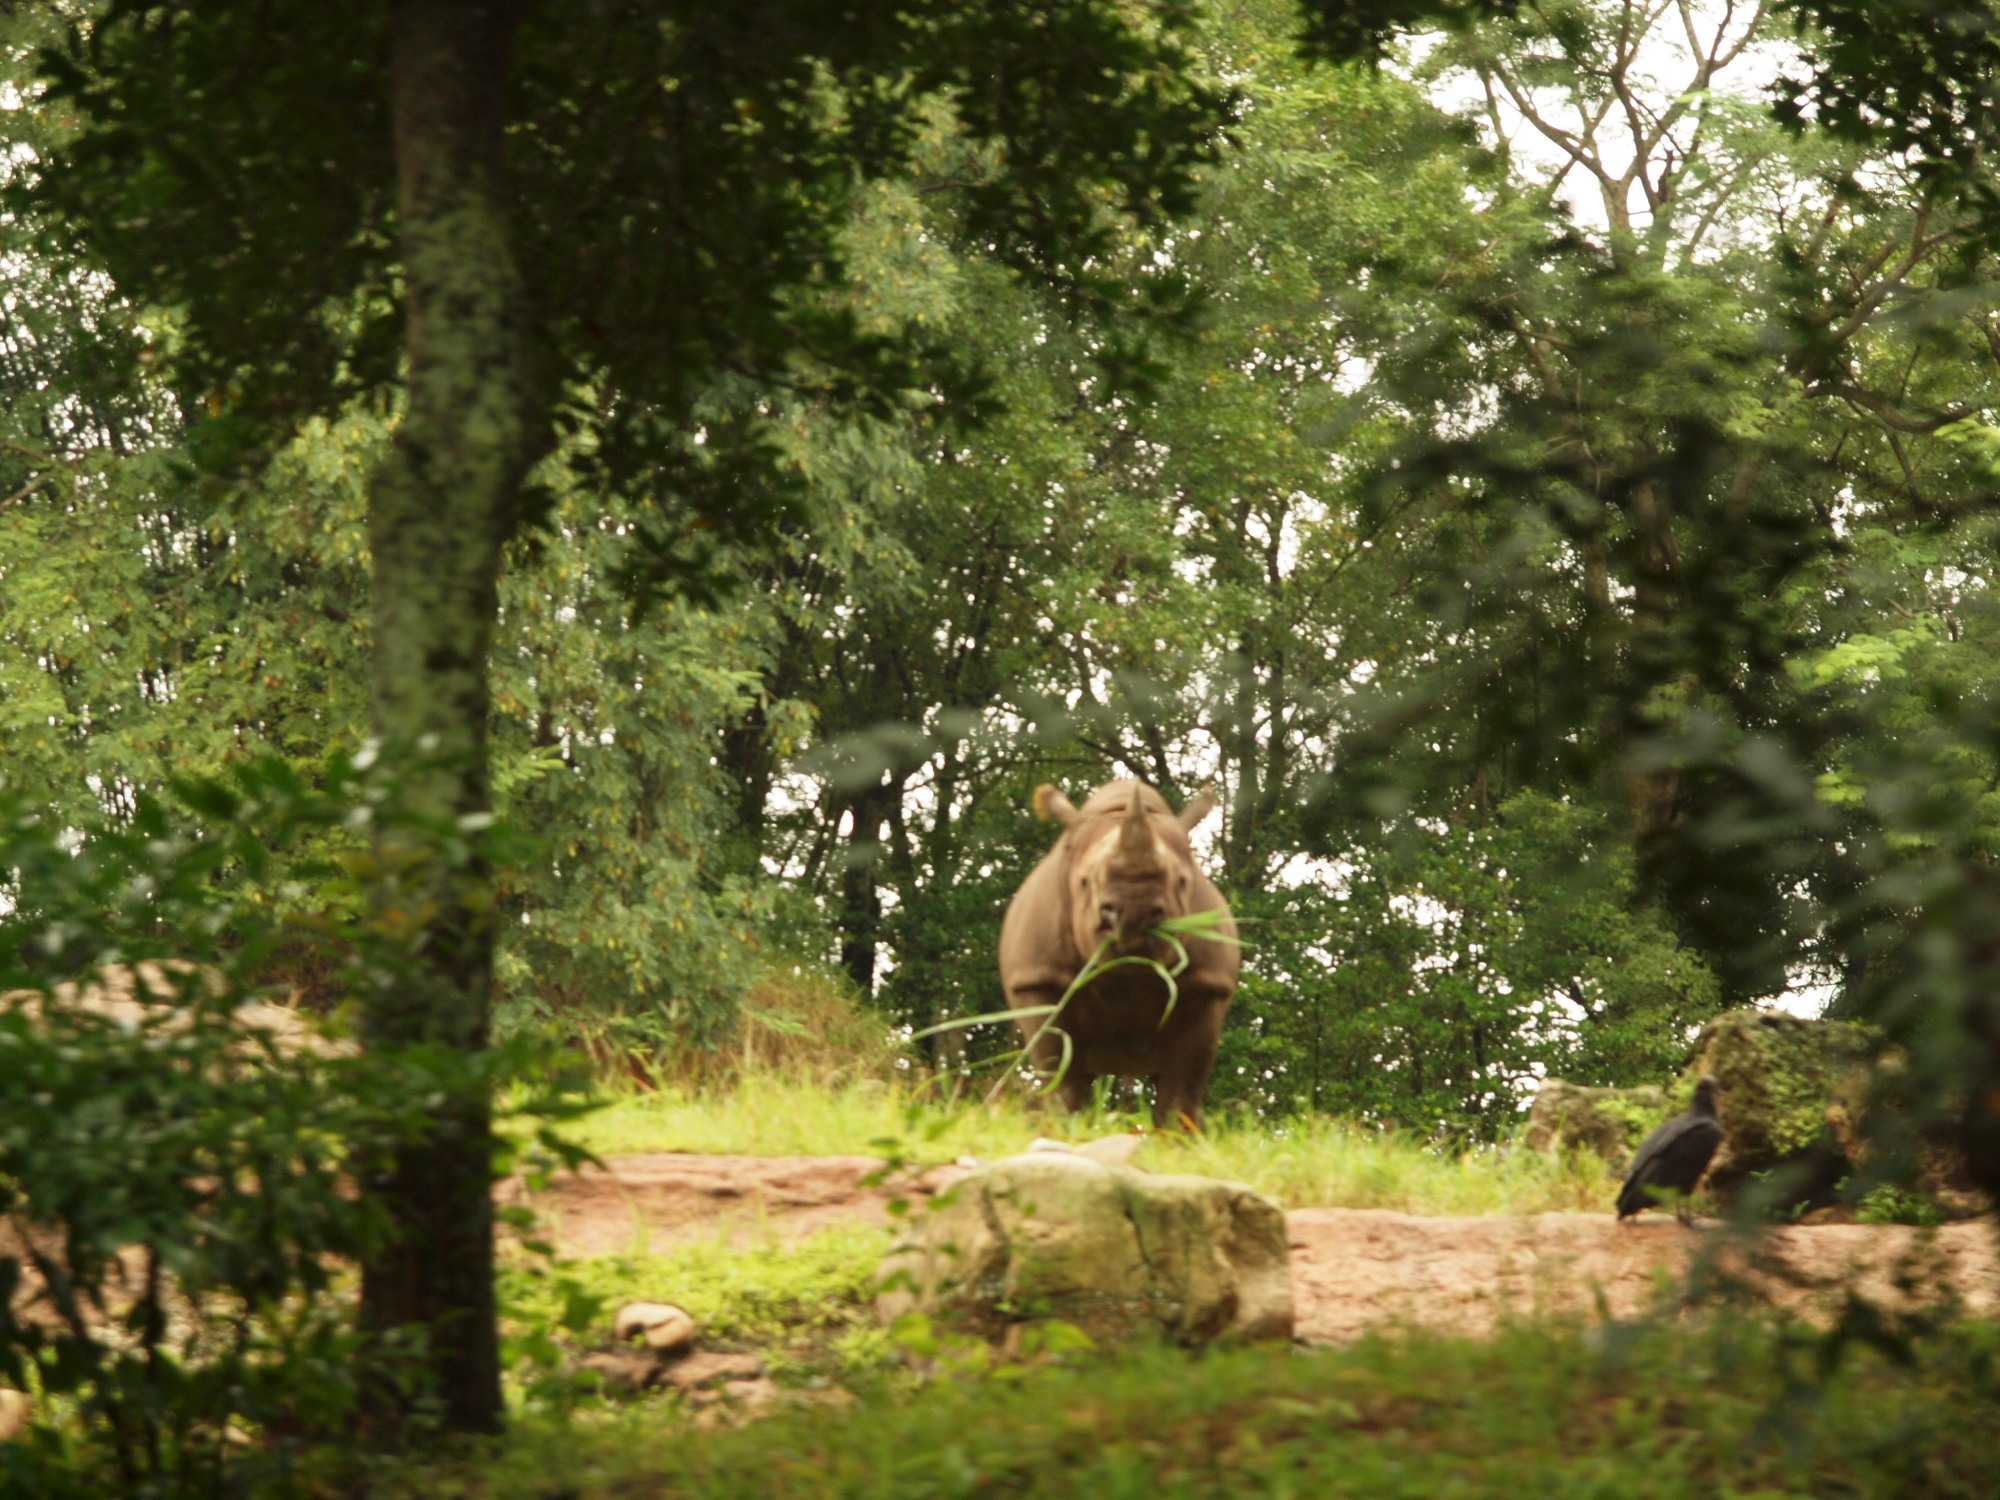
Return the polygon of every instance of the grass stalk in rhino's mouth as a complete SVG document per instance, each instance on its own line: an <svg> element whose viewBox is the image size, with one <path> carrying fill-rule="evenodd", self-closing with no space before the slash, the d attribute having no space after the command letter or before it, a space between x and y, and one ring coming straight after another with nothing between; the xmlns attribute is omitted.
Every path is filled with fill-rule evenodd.
<svg viewBox="0 0 2000 1500"><path fill-rule="evenodd" d="M1073 1042L1057 1022L1070 1001L1087 985L1115 968L1134 964L1152 969L1166 984L1168 999L1158 1024L1164 1026L1176 1007L1179 993L1178 978L1192 962L1184 938L1195 938L1241 946L1240 938L1218 930L1230 916L1225 907L1170 917L1148 930L1148 935L1163 940L1176 954L1172 967L1144 953L1105 959L1113 939L1105 937L1059 999L1051 1005L1032 1006L951 1019L912 1033L912 1042L953 1030L982 1025L1046 1017L1035 1037L1052 1030L1062 1044L1062 1060L1037 1091L1043 1097L1060 1087L1073 1061ZM1032 1042L999 1056L1000 1075L985 1098L991 1104L1014 1072L1029 1060Z"/></svg>

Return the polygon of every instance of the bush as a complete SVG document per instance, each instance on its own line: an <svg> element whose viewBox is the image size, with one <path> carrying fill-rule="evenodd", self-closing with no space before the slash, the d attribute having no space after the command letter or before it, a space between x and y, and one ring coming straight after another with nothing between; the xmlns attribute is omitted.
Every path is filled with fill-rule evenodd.
<svg viewBox="0 0 2000 1500"><path fill-rule="evenodd" d="M406 1047L363 1055L324 1026L282 1007L256 1003L254 982L277 945L301 940L249 891L266 889L274 854L364 804L367 785L351 767L333 766L317 791L271 760L242 768L234 785L187 784L179 809L141 798L127 819L61 829L13 796L0 799L0 1036L0 1380L35 1399L36 1422L27 1444L0 1445L9 1494L209 1495L350 1426L365 1382L394 1382L419 1410L425 1393L409 1385L411 1348L364 1347L352 1321L353 1263L380 1245L385 1224L368 1197L353 1190L391 1147L423 1133L427 1101L467 1086L484 1087L512 1057ZM312 940L336 949L363 929L324 923ZM330 881L324 898L302 903L323 916L344 902ZM370 953L378 977L393 954Z"/></svg>
<svg viewBox="0 0 2000 1500"><path fill-rule="evenodd" d="M777 1078L833 1089L865 1079L887 1080L914 1059L879 1013L861 1005L849 980L805 963L768 966L747 987L738 1004L733 1033L723 1043L695 1047L665 1036L649 1055L641 1055L633 1072L645 1085L691 1089L726 1087L750 1076Z"/></svg>

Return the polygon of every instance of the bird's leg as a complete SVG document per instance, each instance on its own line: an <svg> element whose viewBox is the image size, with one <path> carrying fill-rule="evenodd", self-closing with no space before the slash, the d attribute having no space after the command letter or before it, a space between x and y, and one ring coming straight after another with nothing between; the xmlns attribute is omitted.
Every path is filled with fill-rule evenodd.
<svg viewBox="0 0 2000 1500"><path fill-rule="evenodd" d="M1690 1207L1684 1202L1676 1205L1675 1211L1677 1219L1685 1227L1694 1228L1694 1218Z"/></svg>

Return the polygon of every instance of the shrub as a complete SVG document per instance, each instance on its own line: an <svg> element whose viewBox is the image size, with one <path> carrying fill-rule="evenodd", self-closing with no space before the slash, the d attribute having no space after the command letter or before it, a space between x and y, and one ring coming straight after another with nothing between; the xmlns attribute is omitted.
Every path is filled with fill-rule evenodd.
<svg viewBox="0 0 2000 1500"><path fill-rule="evenodd" d="M233 785L187 784L179 808L140 798L127 818L64 829L0 791L0 1067L0 1379L37 1400L30 1442L0 1448L10 1494L205 1495L349 1425L364 1381L402 1381L414 1407L425 1393L407 1385L408 1350L363 1346L352 1320L352 1264L379 1244L385 1223L355 1186L388 1148L425 1130L425 1101L490 1079L516 1059L409 1047L364 1055L319 1023L253 1000L274 946L300 938L248 891L267 890L274 852L343 818L367 791L359 772L335 765L317 790L274 760L243 767ZM315 941L361 953L365 925L324 921L344 900L329 879ZM394 954L368 954L378 976Z"/></svg>

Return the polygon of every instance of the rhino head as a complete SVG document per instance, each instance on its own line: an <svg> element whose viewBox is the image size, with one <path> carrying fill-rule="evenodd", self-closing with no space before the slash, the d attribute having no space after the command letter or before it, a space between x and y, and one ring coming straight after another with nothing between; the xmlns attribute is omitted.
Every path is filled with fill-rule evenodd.
<svg viewBox="0 0 2000 1500"><path fill-rule="evenodd" d="M1065 825L1074 844L1068 886L1069 923L1078 952L1087 957L1109 942L1108 956L1142 955L1164 960L1172 954L1169 944L1151 934L1164 920L1189 913L1195 868L1185 835L1214 807L1213 797L1204 791L1173 817L1162 804L1149 812L1144 789L1132 782L1123 807L1077 809L1053 787L1038 788L1036 810Z"/></svg>

